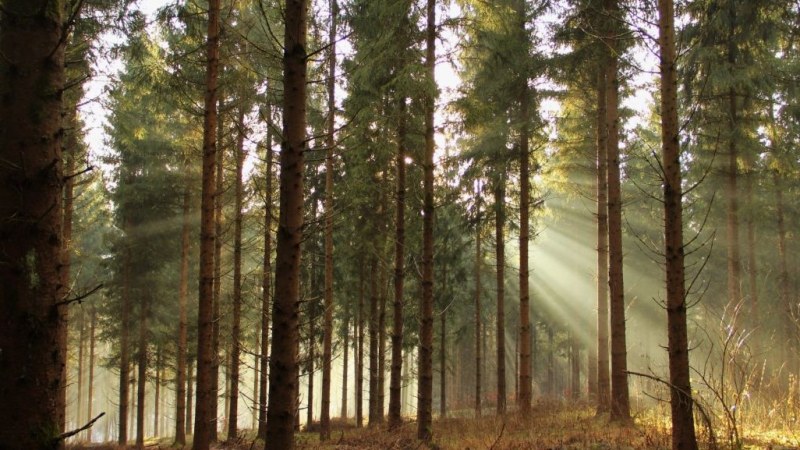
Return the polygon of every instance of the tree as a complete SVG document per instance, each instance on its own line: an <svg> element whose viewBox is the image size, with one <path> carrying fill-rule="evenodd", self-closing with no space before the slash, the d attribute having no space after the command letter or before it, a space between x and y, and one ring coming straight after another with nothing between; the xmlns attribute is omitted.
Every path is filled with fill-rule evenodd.
<svg viewBox="0 0 800 450"><path fill-rule="evenodd" d="M334 303L333 298L333 190L333 163L335 140L335 119L336 107L335 102L337 18L338 8L336 0L329 0L330 15L329 46L327 91L328 97L328 113L327 122L325 176L324 248L325 256L324 279L324 329L322 393L320 427L320 440L326 440L330 438L330 401Z"/></svg>
<svg viewBox="0 0 800 450"><path fill-rule="evenodd" d="M432 373L433 341L433 262L434 240L433 234L434 216L434 163L433 158L435 149L434 132L435 93L436 89L435 75L436 53L435 45L436 39L436 18L435 14L436 0L427 0L426 58L425 63L429 91L425 103L425 149L423 167L424 174L422 281L422 296L420 302L420 337L418 371L419 370L417 419L418 423L417 438L424 441L432 441L432 399L433 377Z"/></svg>
<svg viewBox="0 0 800 450"><path fill-rule="evenodd" d="M306 78L307 68L306 37L307 5L305 0L289 0L286 5L285 14L283 98L283 139L280 160L280 204L278 225L275 288L275 300L273 304L273 333L270 366L270 390L267 420L267 437L265 446L290 450L294 448L294 424L298 366L298 314L300 295L301 244L303 233L303 180L306 115Z"/></svg>
<svg viewBox="0 0 800 450"><path fill-rule="evenodd" d="M693 450L698 448L695 436L692 393L690 381L686 311L687 307L684 270L684 251L682 209L682 195L677 92L677 80L674 20L674 9L672 0L660 0L658 5L659 15L659 47L660 51L663 172L666 274L670 397L672 424L672 449Z"/></svg>
<svg viewBox="0 0 800 450"><path fill-rule="evenodd" d="M206 49L206 89L204 101L204 112L201 206L200 256L199 279L197 361L197 390L193 450L208 450L213 435L211 427L217 417L211 415L216 396L212 382L212 371L216 368L212 345L214 322L213 307L214 273L214 262L213 255L216 236L214 228L215 221L214 206L216 153L217 99L217 84L219 57L219 0L209 0Z"/></svg>
<svg viewBox="0 0 800 450"><path fill-rule="evenodd" d="M61 277L63 252L61 239L63 170L61 156L62 135L61 96L64 86L64 2L56 0L4 1L0 21L0 97L0 155L4 162L0 167L0 247L0 277L3 287L0 299L0 346L3 350L0 390L6 406L0 409L0 447L40 449L57 448L63 444L60 437L64 426L64 401L66 342L66 308L69 303Z"/></svg>

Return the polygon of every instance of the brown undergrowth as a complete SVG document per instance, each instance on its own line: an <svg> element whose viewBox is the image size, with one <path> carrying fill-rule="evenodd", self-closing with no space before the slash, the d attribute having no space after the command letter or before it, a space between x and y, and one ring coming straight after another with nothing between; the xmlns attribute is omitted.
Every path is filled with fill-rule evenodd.
<svg viewBox="0 0 800 450"><path fill-rule="evenodd" d="M589 404L542 400L535 404L529 414L511 412L504 417L495 417L492 411L487 411L490 415L479 418L471 417L473 411L455 411L453 415L461 415L469 417L434 420L433 442L426 444L416 440L416 422L407 421L398 429L388 432L384 426L356 428L352 422L334 421L332 439L326 442L320 442L314 426L297 434L296 438L298 450L558 450L665 450L670 448L670 432L668 416L651 411L637 416L633 425L611 424L606 415L596 415L594 407ZM236 442L215 444L214 449L250 450L263 448L263 442L254 439L252 433L245 432ZM798 449L790 444L773 439L761 439L749 437L742 449ZM117 446L88 446L71 445L69 450L119 450ZM146 443L147 449L165 449L172 448L170 439ZM705 430L697 430L702 449L716 450L709 444ZM729 448L720 443L719 450Z"/></svg>

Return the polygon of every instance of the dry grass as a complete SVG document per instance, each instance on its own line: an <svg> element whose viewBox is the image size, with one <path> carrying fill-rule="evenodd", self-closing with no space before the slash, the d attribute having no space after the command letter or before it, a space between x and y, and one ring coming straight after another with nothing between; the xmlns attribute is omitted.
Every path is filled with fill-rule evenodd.
<svg viewBox="0 0 800 450"><path fill-rule="evenodd" d="M535 405L529 415L511 413L501 419L492 415L480 418L466 417L434 421L434 441L427 445L416 440L416 423L410 421L390 433L383 427L355 428L353 421L333 421L332 440L320 443L315 425L297 435L297 448L303 450L554 450L664 450L670 448L670 428L668 416L657 408L637 417L633 425L610 424L607 416L596 416L592 405L542 400ZM796 436L779 434L750 434L745 440L744 449L799 450ZM245 432L235 444L218 444L214 449L250 450L263 448L263 442L254 440L254 434ZM101 445L87 446L71 445L69 450L122 450L117 445ZM172 449L170 439L146 443L148 449ZM706 431L698 429L698 438L704 441L700 448L710 449ZM457 415L470 416L472 411L458 411ZM720 449L725 449L723 440L718 440Z"/></svg>

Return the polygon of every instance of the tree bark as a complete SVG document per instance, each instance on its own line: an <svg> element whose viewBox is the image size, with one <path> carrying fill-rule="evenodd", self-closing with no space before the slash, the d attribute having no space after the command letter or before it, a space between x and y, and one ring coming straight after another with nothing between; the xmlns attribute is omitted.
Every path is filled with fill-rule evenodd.
<svg viewBox="0 0 800 450"><path fill-rule="evenodd" d="M266 438L266 427L268 375L269 330L270 322L270 303L272 284L272 265L271 261L272 245L272 200L273 180L272 173L273 169L272 127L268 125L267 129L266 144L265 202L264 231L264 249L262 274L261 323L261 343L259 391L258 437L263 440ZM271 119L271 106L267 104L267 117Z"/></svg>
<svg viewBox="0 0 800 450"><path fill-rule="evenodd" d="M64 443L57 439L64 429L66 376L66 334L67 304L63 303L67 294L63 280L64 243L62 236L63 201L62 144L62 93L64 82L63 2L59 0L5 0L0 18L0 158L0 240L0 346L0 395L5 405L0 409L0 447L40 449L61 447Z"/></svg>
<svg viewBox="0 0 800 450"><path fill-rule="evenodd" d="M434 223L434 177L435 127L434 118L436 93L432 91L425 99L425 147L423 169L423 242L422 265L422 295L420 301L420 309L421 319L419 337L420 341L418 369L419 373L417 419L418 423L417 438L427 442L432 441L432 389L433 385L432 366L433 344L433 297L434 281L433 277L434 265L433 257L434 247L433 227ZM426 56L425 64L427 79L435 92L436 87L435 76L436 54L436 0L427 0Z"/></svg>
<svg viewBox="0 0 800 450"><path fill-rule="evenodd" d="M215 171L216 169L214 200L214 228L215 232L214 251L213 317L211 341L213 360L213 368L211 372L211 388L214 394L211 403L211 413L212 421L210 433L212 442L218 441L219 394L220 350L221 294L222 278L221 272L222 262L223 224L224 217L223 212L225 138L224 118L222 113L225 109L224 99L218 90L218 106L216 152L215 157ZM227 413L226 407L222 413Z"/></svg>
<svg viewBox="0 0 800 450"><path fill-rule="evenodd" d="M690 378L687 331L686 302L682 208L682 181L680 156L677 87L677 61L675 41L673 0L659 0L659 42L660 52L663 171L666 275L670 396L672 423L672 450L694 450L698 448L695 433Z"/></svg>
<svg viewBox="0 0 800 450"><path fill-rule="evenodd" d="M189 359L187 362L187 378L186 401L186 416L185 429L190 430L193 423L192 416L193 406L192 408L194 388L193 383L194 367L193 360Z"/></svg>
<svg viewBox="0 0 800 450"><path fill-rule="evenodd" d="M193 450L209 450L216 422L216 415L213 407L216 399L213 381L213 373L216 368L213 343L214 313L214 248L216 239L214 202L216 181L215 173L217 146L215 133L217 124L217 82L219 58L219 0L209 0L209 12L206 47L206 89L204 103L204 123L202 173L199 281L197 349L196 404L193 445Z"/></svg>
<svg viewBox="0 0 800 450"><path fill-rule="evenodd" d="M611 53L606 66L606 106L607 110L606 125L608 132L607 153L609 252L609 271L611 350L611 419L622 422L630 422L630 410L627 377L627 359L624 288L623 277L622 208L620 169L618 95L619 89L617 43L616 23L619 13L617 0L606 0L606 9L612 22L608 44Z"/></svg>
<svg viewBox="0 0 800 450"><path fill-rule="evenodd" d="M272 315L274 320L270 369L269 398L266 447L290 450L294 449L294 421L296 407L299 339L298 332L298 321L300 294L301 245L303 234L303 187L304 153L306 146L306 95L307 61L306 44L307 0L287 0L285 7L285 25L283 71L283 139L281 155L279 223L278 222L275 292Z"/></svg>
<svg viewBox="0 0 800 450"><path fill-rule="evenodd" d="M130 277L130 248L125 248L123 259L122 314L120 325L120 364L119 387L119 412L118 443L123 446L126 445L128 438L128 427L130 372L130 348L129 339L130 317L130 287L131 282ZM122 231L126 231L131 227L127 220Z"/></svg>
<svg viewBox="0 0 800 450"><path fill-rule="evenodd" d="M446 310L440 313L440 359L439 363L440 367L440 418L445 419L447 416L447 411L446 407L447 403L446 376L447 369L446 362L447 357L446 348Z"/></svg>
<svg viewBox="0 0 800 450"><path fill-rule="evenodd" d="M152 435L156 437L160 436L159 422L160 404L160 397L161 393L160 391L162 379L161 377L162 363L162 349L159 347L157 351L155 370L155 375L154 386L155 388L153 404L154 408L153 423Z"/></svg>
<svg viewBox="0 0 800 450"><path fill-rule="evenodd" d="M505 216L504 204L505 200L505 181L500 174L494 186L495 216L495 240L496 262L496 281L497 285L496 304L496 358L497 363L496 372L497 394L497 403L496 407L497 415L504 416L506 408L505 339L504 283L505 255L504 238Z"/></svg>
<svg viewBox="0 0 800 450"><path fill-rule="evenodd" d="M344 318L344 331L343 354L343 365L341 406L340 419L347 419L348 415L348 383L350 338L350 310L349 303L345 303Z"/></svg>
<svg viewBox="0 0 800 450"><path fill-rule="evenodd" d="M188 331L187 307L188 299L189 267L191 194L188 173L189 161L187 157L184 168L187 172L183 195L181 239L181 251L179 293L179 314L177 356L176 391L176 424L175 445L186 446L186 425L187 373Z"/></svg>
<svg viewBox="0 0 800 450"><path fill-rule="evenodd" d="M235 198L234 243L233 301L231 332L230 363L228 374L230 384L229 399L227 440L231 442L236 441L238 434L238 418L241 346L240 342L241 328L242 284L242 229L244 188L243 183L243 168L245 156L244 143L245 136L244 109L240 107L237 124L236 163Z"/></svg>
<svg viewBox="0 0 800 450"><path fill-rule="evenodd" d="M397 150L396 161L396 197L394 287L392 342L388 428L392 430L401 425L401 402L403 325L404 293L405 224L406 169L405 165L406 145L406 98L402 95L398 102Z"/></svg>
<svg viewBox="0 0 800 450"><path fill-rule="evenodd" d="M331 366L333 333L333 311L334 307L333 288L333 216L334 201L333 163L335 140L335 109L336 45L336 34L338 7L336 0L329 0L330 18L327 92L328 98L328 109L326 146L325 209L324 225L325 229L324 244L325 259L324 276L324 325L321 402L320 423L320 440L324 441L330 439Z"/></svg>
<svg viewBox="0 0 800 450"><path fill-rule="evenodd" d="M520 104L520 132L519 143L520 173L520 206L519 259L520 320L519 385L519 407L524 413L530 410L532 398L531 357L530 339L531 327L529 315L530 314L529 295L529 216L530 194L529 143L529 95L528 80L526 76L522 81ZM525 28L524 5L522 12L523 17L522 27Z"/></svg>
<svg viewBox="0 0 800 450"><path fill-rule="evenodd" d="M77 389L76 420L78 423L82 423L83 417L82 403L83 397L83 388L84 368L83 363L84 359L84 353L86 334L85 313L83 309L81 308L77 321L79 330L78 347L77 375L76 379Z"/></svg>
<svg viewBox="0 0 800 450"><path fill-rule="evenodd" d="M609 338L608 257L608 192L607 157L608 131L606 125L606 76L605 71L600 69L597 75L597 207L597 410L598 414L610 411Z"/></svg>

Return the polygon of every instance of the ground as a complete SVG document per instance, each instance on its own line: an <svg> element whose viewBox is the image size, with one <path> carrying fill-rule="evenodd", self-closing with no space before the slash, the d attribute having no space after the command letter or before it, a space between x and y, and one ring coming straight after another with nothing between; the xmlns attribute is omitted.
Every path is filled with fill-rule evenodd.
<svg viewBox="0 0 800 450"><path fill-rule="evenodd" d="M428 446L416 440L416 423L408 422L396 431L388 432L382 427L356 429L352 424L336 423L331 440L322 444L314 432L297 433L298 450L435 450L602 450L670 449L669 422L662 416L660 420L644 415L637 416L633 426L626 426L609 423L607 416L597 416L593 407L587 404L570 404L552 401L539 401L528 416L510 412L504 419L494 417L493 411L486 411L488 417L451 418L434 421L434 442ZM768 437L754 436L746 439L742 449L800 450L800 437L779 434ZM245 432L238 442L233 444L219 444L216 449L246 450L263 448L263 442L254 441L250 433ZM704 429L697 432L703 449L732 449L718 436L716 444L710 443ZM85 446L71 445L69 450L112 450L120 447L104 445ZM147 442L146 449L173 448L169 439Z"/></svg>

